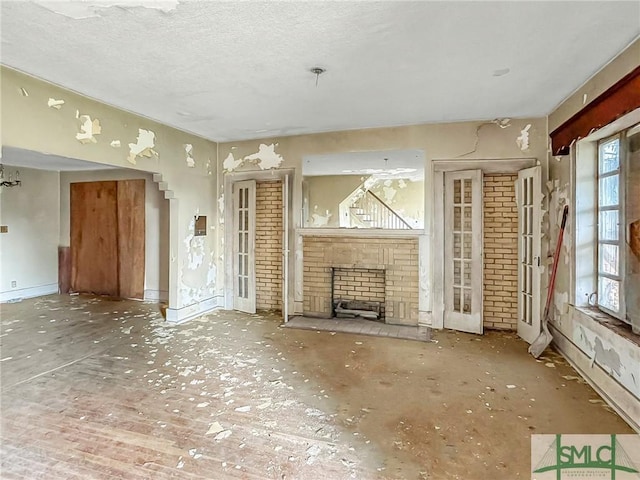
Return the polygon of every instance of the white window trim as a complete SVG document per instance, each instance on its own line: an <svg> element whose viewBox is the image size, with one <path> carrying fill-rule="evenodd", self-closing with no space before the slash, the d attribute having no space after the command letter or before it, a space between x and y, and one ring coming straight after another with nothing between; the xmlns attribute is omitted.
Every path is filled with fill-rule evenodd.
<svg viewBox="0 0 640 480"><path fill-rule="evenodd" d="M596 148L596 170L597 174L595 182L596 190L595 228L596 244L596 262L594 270L596 276L595 283L597 295L597 309L626 322L625 287L625 273L626 263L625 259L626 247L626 228L625 206L626 198L625 192L626 170L628 165L625 130L598 141ZM600 303L600 294L598 290L601 276L619 282L619 307L618 311L611 310ZM600 154L602 145L616 139L619 141L619 168L604 174L600 174ZM599 202L600 194L598 190L600 183L600 179L618 175L618 206L600 207ZM599 224L600 211L618 211L618 241L608 240L604 241L600 239ZM618 276L600 271L601 246L606 244L618 246Z"/></svg>

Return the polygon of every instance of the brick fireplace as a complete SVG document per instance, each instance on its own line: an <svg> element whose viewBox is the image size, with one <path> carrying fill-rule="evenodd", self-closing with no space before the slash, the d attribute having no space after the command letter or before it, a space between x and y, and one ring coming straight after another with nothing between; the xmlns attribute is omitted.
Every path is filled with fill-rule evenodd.
<svg viewBox="0 0 640 480"><path fill-rule="evenodd" d="M303 238L303 315L328 318L332 316L332 295L351 300L380 302L385 323L418 326L418 237L385 237L326 235L312 235L306 234ZM332 292L332 268L334 272L334 288Z"/></svg>

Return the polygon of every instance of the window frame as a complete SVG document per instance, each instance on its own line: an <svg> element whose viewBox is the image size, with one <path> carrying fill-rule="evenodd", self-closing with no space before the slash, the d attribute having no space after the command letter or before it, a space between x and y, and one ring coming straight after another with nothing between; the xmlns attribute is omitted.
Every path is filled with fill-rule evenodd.
<svg viewBox="0 0 640 480"><path fill-rule="evenodd" d="M595 275L596 297L596 308L626 323L625 283L626 269L626 261L625 257L626 249L626 219L625 215L626 195L625 189L627 161L626 154L626 136L624 130L597 141L596 152L596 178L595 187L596 191L595 216L596 227L595 231L596 263L594 271ZM619 298L618 311L613 310L601 304L600 285L601 278L605 278L619 282ZM601 194L600 189L601 179L610 177L618 175L618 205L600 206ZM617 240L602 239L601 235L600 214L604 211L618 211L618 217ZM613 245L618 247L618 276L601 270L602 245ZM603 145L618 140L618 169L601 173L601 167Z"/></svg>

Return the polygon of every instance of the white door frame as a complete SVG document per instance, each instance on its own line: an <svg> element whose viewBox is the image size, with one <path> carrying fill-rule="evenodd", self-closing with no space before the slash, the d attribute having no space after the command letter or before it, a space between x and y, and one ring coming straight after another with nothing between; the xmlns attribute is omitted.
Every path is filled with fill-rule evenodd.
<svg viewBox="0 0 640 480"><path fill-rule="evenodd" d="M259 171L229 172L224 174L223 185L223 214L224 222L221 226L224 230L224 291L223 296L225 309L233 310L234 300L233 247L233 183L246 180L265 181L275 180L288 181L288 191L291 191L295 171L291 169L271 169L273 170ZM287 222L289 227L288 236L288 245L293 244L294 234L291 205L293 196L289 195L289 205ZM286 275L283 268L283 277L287 277L287 287L289 298L291 294L292 270L295 264L287 259L287 270ZM291 310L292 299L288 298L287 311ZM285 309L283 304L283 312Z"/></svg>
<svg viewBox="0 0 640 480"><path fill-rule="evenodd" d="M499 159L436 159L432 160L433 190L432 204L433 208L433 237L431 252L433 275L433 297L431 327L435 329L444 329L444 257L442 253L445 247L444 234L444 188L444 172L475 169L480 169L485 173L496 173L513 174L523 169L535 166L538 161L534 158L503 158Z"/></svg>

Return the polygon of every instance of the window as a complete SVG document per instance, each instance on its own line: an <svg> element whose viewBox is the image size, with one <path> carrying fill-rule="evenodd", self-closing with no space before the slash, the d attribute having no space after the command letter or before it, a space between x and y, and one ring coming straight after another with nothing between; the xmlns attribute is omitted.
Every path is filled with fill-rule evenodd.
<svg viewBox="0 0 640 480"><path fill-rule="evenodd" d="M598 220L597 241L597 298L598 306L603 310L621 319L625 319L624 300L624 241L625 237L624 224L624 175L623 160L621 154L621 136L617 135L599 142L598 148L598 158L597 209Z"/></svg>

